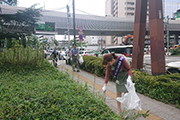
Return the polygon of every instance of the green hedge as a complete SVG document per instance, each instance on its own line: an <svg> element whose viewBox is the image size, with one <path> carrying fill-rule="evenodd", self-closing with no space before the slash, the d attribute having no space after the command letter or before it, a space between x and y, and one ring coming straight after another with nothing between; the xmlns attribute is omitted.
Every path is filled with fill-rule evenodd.
<svg viewBox="0 0 180 120"><path fill-rule="evenodd" d="M180 108L180 76L178 73L167 75L169 74L164 75L154 76L150 75L145 72L140 71L136 70L133 69L133 82L135 82L135 85L136 89L138 92L150 97L166 103L169 103L176 104L176 106ZM86 71L97 75L98 76L104 77L105 75L106 68L103 64L102 66L102 58L90 56L84 56L84 62L80 67Z"/></svg>

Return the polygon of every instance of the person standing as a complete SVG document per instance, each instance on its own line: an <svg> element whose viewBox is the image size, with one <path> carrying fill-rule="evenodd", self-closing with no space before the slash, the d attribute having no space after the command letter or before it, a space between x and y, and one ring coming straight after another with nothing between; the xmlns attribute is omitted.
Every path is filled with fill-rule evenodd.
<svg viewBox="0 0 180 120"><path fill-rule="evenodd" d="M77 72L79 72L79 68L78 57L79 53L77 52L79 52L77 47L76 49L76 44L73 44L73 48L71 50L72 66L72 68L75 73L75 65L77 68Z"/></svg>
<svg viewBox="0 0 180 120"><path fill-rule="evenodd" d="M66 64L70 64L70 56L71 48L67 49L65 53L66 55Z"/></svg>
<svg viewBox="0 0 180 120"><path fill-rule="evenodd" d="M104 92L106 92L110 74L112 74L113 75L115 80L116 80L116 85L117 97L121 97L122 95L122 93L124 93L128 92L125 86L126 83L129 87L133 84L132 81L132 70L130 66L123 55L119 56L115 55L115 53L110 53L112 54L106 54L103 58L103 65L106 65L106 72L105 79L105 83L102 89L103 89ZM117 104L119 113L121 113L122 112L121 107L121 103L117 101Z"/></svg>

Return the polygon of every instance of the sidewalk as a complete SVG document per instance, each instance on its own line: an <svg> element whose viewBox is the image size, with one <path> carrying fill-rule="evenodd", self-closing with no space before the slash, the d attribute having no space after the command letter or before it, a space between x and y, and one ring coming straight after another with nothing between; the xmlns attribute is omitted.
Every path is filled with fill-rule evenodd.
<svg viewBox="0 0 180 120"><path fill-rule="evenodd" d="M90 87L90 91L94 92L98 92L100 94L105 95L106 99L105 103L116 113L118 113L118 111L116 99L116 92L115 83L110 81L108 83L106 95L102 92L102 88L104 84L104 79L100 77L95 76L83 70L80 70L80 72L74 72L73 73L72 68L70 65L66 65L64 61L59 61L60 65L58 67L59 70L62 71L66 71L76 80L81 83L83 83L87 82ZM144 112L148 110L150 110L150 115L146 119L144 118L138 118L138 120L180 120L180 109L176 108L171 105L166 104L155 100L138 93L137 93L139 97L141 100L141 105ZM95 89L94 87L95 85Z"/></svg>

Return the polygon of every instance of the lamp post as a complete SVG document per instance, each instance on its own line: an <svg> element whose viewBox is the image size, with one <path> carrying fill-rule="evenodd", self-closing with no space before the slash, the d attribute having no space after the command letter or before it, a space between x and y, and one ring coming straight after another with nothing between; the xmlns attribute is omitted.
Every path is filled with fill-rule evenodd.
<svg viewBox="0 0 180 120"><path fill-rule="evenodd" d="M75 4L74 0L73 1L73 23L74 35L74 44L76 44L75 38L76 40L76 35L75 22Z"/></svg>
<svg viewBox="0 0 180 120"><path fill-rule="evenodd" d="M66 8L67 6L67 13L68 25L68 32L67 30L68 34L68 46L70 49L70 37L69 24L70 26L69 21L70 14L69 11L69 6L67 4Z"/></svg>
<svg viewBox="0 0 180 120"><path fill-rule="evenodd" d="M167 16L167 52L169 56L169 16Z"/></svg>

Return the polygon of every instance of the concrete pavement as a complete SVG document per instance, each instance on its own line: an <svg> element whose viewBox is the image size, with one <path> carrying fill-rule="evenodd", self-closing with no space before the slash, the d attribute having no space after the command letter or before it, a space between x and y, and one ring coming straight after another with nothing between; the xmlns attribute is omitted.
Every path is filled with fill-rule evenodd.
<svg viewBox="0 0 180 120"><path fill-rule="evenodd" d="M137 94L141 100L142 111L144 112L148 110L150 110L150 115L146 119L141 117L142 118L138 118L138 120L180 120L180 109L177 108L172 105L169 105L158 101L145 96L141 94L137 93ZM104 79L100 77L98 77L83 70L80 70L80 72L74 72L73 73L72 68L70 65L66 65L65 62L66 61L59 61L59 64L58 69L61 71L65 71L69 73L73 78L79 82L84 84L86 81L90 87L90 91L98 93L104 95L103 91L102 93L102 88L104 84ZM110 81L109 82L107 88L106 96L105 94L106 99L105 103L116 113L118 113L118 111L116 99L116 92L115 83Z"/></svg>

